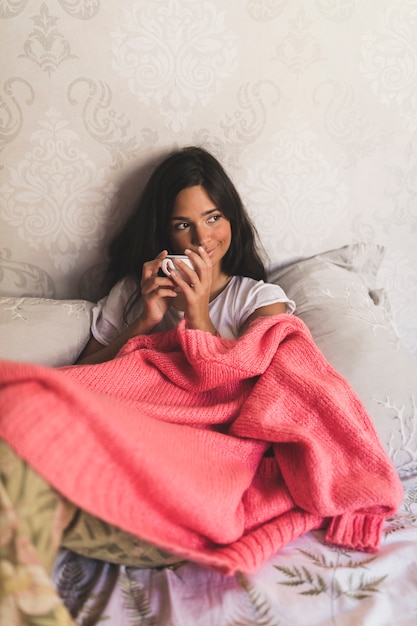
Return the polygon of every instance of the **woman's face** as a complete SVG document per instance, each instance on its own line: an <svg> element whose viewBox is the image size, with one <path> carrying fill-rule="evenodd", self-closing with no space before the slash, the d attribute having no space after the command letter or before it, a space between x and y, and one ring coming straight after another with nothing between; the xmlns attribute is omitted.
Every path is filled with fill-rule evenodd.
<svg viewBox="0 0 417 626"><path fill-rule="evenodd" d="M182 255L186 247L197 252L198 247L202 246L210 257L213 267L219 265L230 246L232 237L230 222L224 216L222 212L218 209L202 186L193 186L182 190L177 196L173 208L170 220L169 230L170 240L174 253Z"/></svg>

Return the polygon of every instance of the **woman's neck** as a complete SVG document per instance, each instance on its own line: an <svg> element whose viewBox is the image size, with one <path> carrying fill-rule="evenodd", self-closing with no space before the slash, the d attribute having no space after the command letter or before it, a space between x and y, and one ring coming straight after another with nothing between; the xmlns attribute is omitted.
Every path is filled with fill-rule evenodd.
<svg viewBox="0 0 417 626"><path fill-rule="evenodd" d="M217 297L229 283L232 277L222 273L220 273L217 279L213 280L212 287L210 295L210 301Z"/></svg>

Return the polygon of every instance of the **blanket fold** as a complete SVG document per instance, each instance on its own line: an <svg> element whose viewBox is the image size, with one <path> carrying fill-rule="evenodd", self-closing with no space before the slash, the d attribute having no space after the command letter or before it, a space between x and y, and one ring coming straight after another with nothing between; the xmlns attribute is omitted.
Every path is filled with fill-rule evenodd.
<svg viewBox="0 0 417 626"><path fill-rule="evenodd" d="M0 435L37 471L68 499L100 518L176 554L230 574L239 571L252 572L288 542L311 529L326 526L326 540L349 548L377 551L384 519L395 512L404 493L395 469L379 441L369 416L350 386L325 360L304 323L292 315L258 319L239 340L226 340L201 331L187 330L183 321L174 331L131 339L114 360L98 365L74 366L55 369L24 363L0 362ZM274 457L264 456L269 448Z"/></svg>

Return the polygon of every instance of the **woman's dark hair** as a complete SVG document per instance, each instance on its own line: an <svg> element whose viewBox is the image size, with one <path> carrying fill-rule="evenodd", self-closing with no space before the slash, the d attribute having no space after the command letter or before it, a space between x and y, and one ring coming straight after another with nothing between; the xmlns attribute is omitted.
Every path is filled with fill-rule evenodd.
<svg viewBox="0 0 417 626"><path fill-rule="evenodd" d="M169 223L175 200L179 192L186 188L199 185L203 187L212 201L230 223L232 236L230 248L222 260L222 269L226 274L247 276L257 280L266 279L266 270L259 251L257 232L246 211L234 185L220 163L210 153L199 147L186 147L171 154L154 170L147 183L136 207L121 230L112 241L109 248L109 268L110 287L127 275L134 276L139 285L144 262L152 259L164 249L170 250Z"/></svg>

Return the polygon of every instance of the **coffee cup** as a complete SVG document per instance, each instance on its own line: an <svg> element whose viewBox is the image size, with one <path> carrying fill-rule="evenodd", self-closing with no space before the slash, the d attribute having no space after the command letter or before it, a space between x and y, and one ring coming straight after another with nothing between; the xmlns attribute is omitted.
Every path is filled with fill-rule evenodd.
<svg viewBox="0 0 417 626"><path fill-rule="evenodd" d="M161 268L164 274L169 277L172 271L175 271L183 280L188 281L189 277L185 274L177 264L176 266L176 260L181 260L192 269L195 269L190 259L185 255L176 255L172 254L164 258L162 262Z"/></svg>

